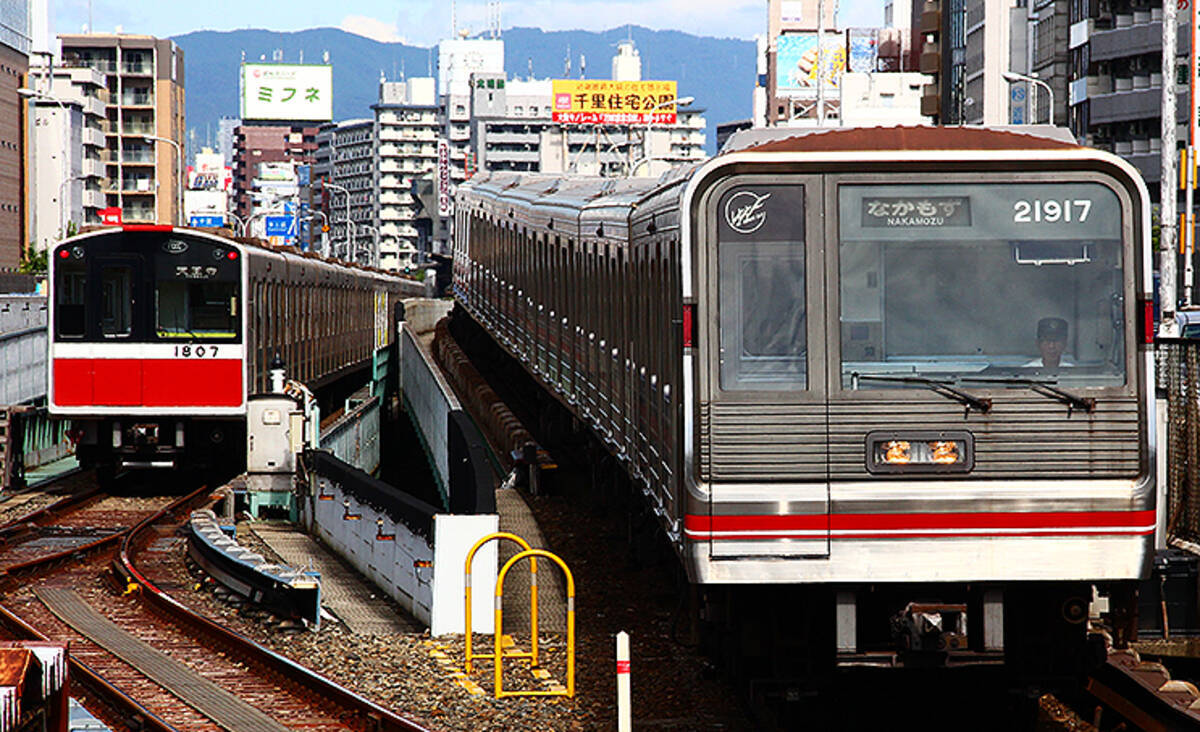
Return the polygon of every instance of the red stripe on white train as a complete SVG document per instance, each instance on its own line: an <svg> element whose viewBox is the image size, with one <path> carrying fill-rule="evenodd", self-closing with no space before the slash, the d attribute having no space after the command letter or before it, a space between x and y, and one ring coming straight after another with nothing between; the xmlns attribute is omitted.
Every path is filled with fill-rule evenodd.
<svg viewBox="0 0 1200 732"><path fill-rule="evenodd" d="M1019 512L801 515L769 516L713 516L689 515L685 516L684 533L691 540L758 540L800 538L906 538L1058 536L1103 535L1148 535L1155 530L1155 511L1066 512Z"/></svg>

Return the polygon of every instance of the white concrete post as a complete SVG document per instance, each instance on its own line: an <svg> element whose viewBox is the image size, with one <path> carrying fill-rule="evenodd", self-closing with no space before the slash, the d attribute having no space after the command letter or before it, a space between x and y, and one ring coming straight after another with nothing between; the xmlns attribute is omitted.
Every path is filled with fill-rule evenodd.
<svg viewBox="0 0 1200 732"><path fill-rule="evenodd" d="M618 732L631 732L631 693L629 634L621 630L616 637L617 708L618 712Z"/></svg>

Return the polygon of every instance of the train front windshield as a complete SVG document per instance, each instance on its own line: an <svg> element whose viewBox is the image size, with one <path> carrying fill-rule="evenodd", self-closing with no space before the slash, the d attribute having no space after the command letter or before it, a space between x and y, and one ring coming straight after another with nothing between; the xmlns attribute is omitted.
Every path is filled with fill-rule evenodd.
<svg viewBox="0 0 1200 732"><path fill-rule="evenodd" d="M62 245L55 251L55 334L61 340L98 341L125 340L138 342L198 340L208 342L236 342L240 337L240 301L241 264L239 251L225 244L158 232L124 232Z"/></svg>
<svg viewBox="0 0 1200 732"><path fill-rule="evenodd" d="M855 377L922 377L957 380L1030 378L1083 386L1113 386L1125 383L1125 311L1121 203L1113 190L1096 182L1005 184L841 185L838 189L840 332L841 374L845 388L884 388L898 385L896 381Z"/></svg>

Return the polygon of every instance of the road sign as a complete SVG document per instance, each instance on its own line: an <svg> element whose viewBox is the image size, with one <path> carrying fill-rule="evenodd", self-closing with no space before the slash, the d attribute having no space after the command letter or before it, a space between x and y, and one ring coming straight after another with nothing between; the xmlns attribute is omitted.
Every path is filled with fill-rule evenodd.
<svg viewBox="0 0 1200 732"><path fill-rule="evenodd" d="M219 214L215 215L193 215L189 216L189 226L194 227L198 227L219 228L224 226L224 217Z"/></svg>
<svg viewBox="0 0 1200 732"><path fill-rule="evenodd" d="M265 232L267 236L288 236L295 217L287 216L266 216L265 221L266 230Z"/></svg>

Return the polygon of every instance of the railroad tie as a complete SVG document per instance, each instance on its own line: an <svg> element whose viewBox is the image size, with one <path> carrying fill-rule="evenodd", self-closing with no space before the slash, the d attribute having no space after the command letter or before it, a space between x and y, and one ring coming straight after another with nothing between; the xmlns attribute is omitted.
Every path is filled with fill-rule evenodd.
<svg viewBox="0 0 1200 732"><path fill-rule="evenodd" d="M61 621L171 692L222 727L233 732L288 732L288 728L206 678L132 635L95 611L73 590L66 588L45 587L34 590L37 596Z"/></svg>

